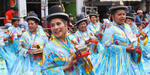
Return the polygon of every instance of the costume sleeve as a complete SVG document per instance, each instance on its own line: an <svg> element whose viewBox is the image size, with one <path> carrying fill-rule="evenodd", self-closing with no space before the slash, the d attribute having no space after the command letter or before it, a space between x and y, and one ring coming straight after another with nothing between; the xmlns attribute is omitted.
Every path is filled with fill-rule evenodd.
<svg viewBox="0 0 150 75"><path fill-rule="evenodd" d="M29 44L27 42L27 38L26 40L24 35L23 34L19 40L20 44L18 45L18 49L19 55L27 56L27 52L29 47Z"/></svg>
<svg viewBox="0 0 150 75"><path fill-rule="evenodd" d="M111 52L111 54L116 54L116 52L119 53L121 49L122 50L126 50L125 44L124 46L120 45L116 45L120 43L119 42L115 42L114 39L115 36L112 34L114 34L113 30L108 28L108 29L105 30L102 41L103 45L106 47L106 51ZM119 39L119 38L118 37L118 39Z"/></svg>
<svg viewBox="0 0 150 75"><path fill-rule="evenodd" d="M62 68L64 66L60 65L63 64L56 59L59 59L59 56L57 56L58 52L53 48L48 47L51 45L49 44L48 43L44 49L44 53L43 53L45 58L44 61L44 63L42 67L42 74L47 75L64 75L64 72Z"/></svg>

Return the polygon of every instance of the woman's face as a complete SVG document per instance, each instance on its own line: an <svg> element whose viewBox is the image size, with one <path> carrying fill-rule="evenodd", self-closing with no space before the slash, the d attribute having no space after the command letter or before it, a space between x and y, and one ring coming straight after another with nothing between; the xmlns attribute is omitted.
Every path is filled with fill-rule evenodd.
<svg viewBox="0 0 150 75"><path fill-rule="evenodd" d="M79 30L83 32L87 31L86 26L87 28L87 23L83 21L84 22L79 23L79 27L78 25Z"/></svg>
<svg viewBox="0 0 150 75"><path fill-rule="evenodd" d="M19 25L19 20L17 20L12 24L16 27Z"/></svg>
<svg viewBox="0 0 150 75"><path fill-rule="evenodd" d="M67 22L66 22L59 18L54 18L56 19L52 19L50 22L51 30L54 35L58 38L61 38L63 35L64 37L67 29Z"/></svg>
<svg viewBox="0 0 150 75"><path fill-rule="evenodd" d="M95 16L91 16L91 19L90 19L92 23L96 23L97 19L97 17Z"/></svg>
<svg viewBox="0 0 150 75"><path fill-rule="evenodd" d="M36 22L32 20L28 20L28 27L30 32L33 33L31 32L36 32L37 27L38 29L38 24L36 23L34 23Z"/></svg>
<svg viewBox="0 0 150 75"><path fill-rule="evenodd" d="M126 19L126 23L130 25L131 27L133 25L133 21L130 19Z"/></svg>
<svg viewBox="0 0 150 75"><path fill-rule="evenodd" d="M117 23L118 24L124 24L124 23L126 19L126 12L123 10L117 10L115 14L112 15L112 17L113 21Z"/></svg>

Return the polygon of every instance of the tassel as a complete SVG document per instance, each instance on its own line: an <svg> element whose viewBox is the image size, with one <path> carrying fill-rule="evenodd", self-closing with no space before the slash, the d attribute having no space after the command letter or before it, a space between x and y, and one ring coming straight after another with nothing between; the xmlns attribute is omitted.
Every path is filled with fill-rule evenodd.
<svg viewBox="0 0 150 75"><path fill-rule="evenodd" d="M93 66L89 58L87 57L86 57L89 64L89 73L93 68Z"/></svg>
<svg viewBox="0 0 150 75"><path fill-rule="evenodd" d="M93 52L96 52L98 44L98 41L93 40L89 40L90 42L95 44L94 47Z"/></svg>
<svg viewBox="0 0 150 75"><path fill-rule="evenodd" d="M137 59L137 64L139 64L141 59L141 56L142 52L139 46L135 48L136 53L140 54L139 55Z"/></svg>
<svg viewBox="0 0 150 75"><path fill-rule="evenodd" d="M88 67L88 65L85 58L84 59L84 65L85 73L89 74Z"/></svg>
<svg viewBox="0 0 150 75"><path fill-rule="evenodd" d="M137 60L137 64L139 64L141 59L141 55L140 53Z"/></svg>
<svg viewBox="0 0 150 75"><path fill-rule="evenodd" d="M93 52L96 52L97 50L97 48L98 44L95 44L94 47Z"/></svg>
<svg viewBox="0 0 150 75"><path fill-rule="evenodd" d="M13 36L11 36L10 39L10 44L13 44Z"/></svg>
<svg viewBox="0 0 150 75"><path fill-rule="evenodd" d="M85 65L84 63L85 72L88 74L92 71L93 67L93 66L89 58L88 57L84 57L84 59Z"/></svg>
<svg viewBox="0 0 150 75"><path fill-rule="evenodd" d="M144 46L147 44L148 38L147 36L144 41L143 47Z"/></svg>
<svg viewBox="0 0 150 75"><path fill-rule="evenodd" d="M89 40L89 42L96 44L94 46L93 52L97 52L96 51L98 45L98 41L93 40Z"/></svg>

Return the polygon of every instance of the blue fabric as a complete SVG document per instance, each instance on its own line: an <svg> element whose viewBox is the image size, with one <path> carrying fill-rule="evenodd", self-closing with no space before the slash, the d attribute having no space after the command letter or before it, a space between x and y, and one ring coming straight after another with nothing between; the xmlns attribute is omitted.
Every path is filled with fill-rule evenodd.
<svg viewBox="0 0 150 75"><path fill-rule="evenodd" d="M43 31L39 31L37 30L35 34L31 35L32 34L28 31L24 32L19 40L20 44L18 47L18 49L19 53L18 51L19 56L16 60L15 62L16 62L13 66L12 71L11 69L11 74L13 75L17 75L15 74L19 75L21 74L30 75L41 75L41 67L43 60L43 56L41 59L41 57L39 57L35 59L33 59L33 57L34 55L27 54L28 49L31 49L38 45L40 48L41 49L43 49L48 40L47 36L46 35ZM33 39L32 36L35 35L35 36ZM43 53L41 54L43 55Z"/></svg>
<svg viewBox="0 0 150 75"><path fill-rule="evenodd" d="M103 39L102 42L105 47L105 52L103 56L106 57L102 60L104 60L101 65L102 65L103 69L101 73L99 74L114 75L122 75L126 74L133 75L143 75L143 70L141 68L143 67L139 67L139 65L134 62L131 56L131 53L127 52L126 53L126 48L128 45L133 43L133 47L135 42L136 44L136 38L134 34L132 32L129 25L125 24L122 27L114 22L113 23L112 21L111 26L107 27L104 33ZM104 63L106 64L103 64Z"/></svg>

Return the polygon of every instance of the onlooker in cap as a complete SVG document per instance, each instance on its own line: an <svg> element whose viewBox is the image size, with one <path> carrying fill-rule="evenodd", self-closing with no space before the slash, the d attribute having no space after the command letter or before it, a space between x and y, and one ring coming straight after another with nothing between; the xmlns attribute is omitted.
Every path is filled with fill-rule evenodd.
<svg viewBox="0 0 150 75"><path fill-rule="evenodd" d="M138 8L136 18L136 23L138 23L137 26L138 28L141 24L139 23L144 23L143 18L143 12L140 8L139 10Z"/></svg>

